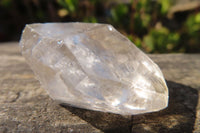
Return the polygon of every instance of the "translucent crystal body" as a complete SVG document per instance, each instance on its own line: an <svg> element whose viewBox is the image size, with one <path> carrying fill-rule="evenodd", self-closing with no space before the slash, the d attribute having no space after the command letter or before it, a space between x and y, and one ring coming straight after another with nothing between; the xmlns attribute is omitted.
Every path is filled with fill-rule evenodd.
<svg viewBox="0 0 200 133"><path fill-rule="evenodd" d="M57 101L81 108L106 112L110 112L119 114L128 115L158 111L168 106L168 90L162 73L157 65L124 36L114 29L111 25L103 24L75 23L47 23L45 24L32 24L26 25L21 38L20 45L23 55L34 72L36 76L52 98Z"/></svg>

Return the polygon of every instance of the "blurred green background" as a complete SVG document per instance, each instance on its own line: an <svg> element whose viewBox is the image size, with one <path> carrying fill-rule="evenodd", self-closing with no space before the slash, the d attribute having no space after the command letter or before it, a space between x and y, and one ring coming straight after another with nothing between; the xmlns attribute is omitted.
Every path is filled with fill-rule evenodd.
<svg viewBox="0 0 200 133"><path fill-rule="evenodd" d="M107 23L111 24L132 41L140 48L146 52L153 53L167 53L171 52L194 53L200 52L200 0L0 0L0 42L7 41L15 41L20 39L21 32L26 23L45 22L68 22L75 21L97 23Z"/></svg>

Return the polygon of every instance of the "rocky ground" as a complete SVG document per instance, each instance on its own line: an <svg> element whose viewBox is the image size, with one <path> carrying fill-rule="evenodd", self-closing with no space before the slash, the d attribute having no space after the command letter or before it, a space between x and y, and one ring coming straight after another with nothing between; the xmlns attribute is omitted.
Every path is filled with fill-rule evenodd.
<svg viewBox="0 0 200 133"><path fill-rule="evenodd" d="M80 133L89 132L97 133L102 132L119 132L126 133L130 132L135 133L180 133L186 132L188 133L192 132L196 133L200 132L200 58L200 54L159 54L149 55L161 68L167 81L170 96L169 103L169 107L166 109L158 112L141 115L131 116L123 116L109 113L105 113L80 109L68 106L57 105L48 95L42 87L41 89L39 82L35 79L33 74L29 67L26 63L24 58L21 55L17 43L5 43L0 45L0 132L46 132L50 133L57 132L68 132L73 133L82 132Z"/></svg>

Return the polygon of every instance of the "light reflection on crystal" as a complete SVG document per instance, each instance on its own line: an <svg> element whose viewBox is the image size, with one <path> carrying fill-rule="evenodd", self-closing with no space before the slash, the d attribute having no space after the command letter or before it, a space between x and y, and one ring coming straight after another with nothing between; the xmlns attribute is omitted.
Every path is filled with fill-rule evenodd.
<svg viewBox="0 0 200 133"><path fill-rule="evenodd" d="M125 103L125 107L126 107L132 110L145 110L145 108L138 107L126 104Z"/></svg>
<svg viewBox="0 0 200 133"><path fill-rule="evenodd" d="M147 99L148 97L148 93L150 92L146 91L142 91L141 89L135 89L136 94L140 97L143 98Z"/></svg>
<svg viewBox="0 0 200 133"><path fill-rule="evenodd" d="M118 106L120 103L121 102L117 99L115 99L112 103L113 106Z"/></svg>
<svg viewBox="0 0 200 133"><path fill-rule="evenodd" d="M57 42L58 44L59 45L63 44L63 40L60 40Z"/></svg>
<svg viewBox="0 0 200 133"><path fill-rule="evenodd" d="M152 67L150 66L148 62L144 61L141 63L150 71L152 71Z"/></svg>
<svg viewBox="0 0 200 133"><path fill-rule="evenodd" d="M143 77L139 75L138 74L137 78L132 81L132 87L142 89L140 90L145 90L149 88L151 85L150 81L149 83L148 80L147 81L146 77Z"/></svg>
<svg viewBox="0 0 200 133"><path fill-rule="evenodd" d="M166 107L168 103L168 90L163 76L158 66L149 58L137 48L129 40L114 29L111 25L101 24L75 23L48 23L46 24L32 24L25 27L20 43L22 53L38 78L51 97L61 103L65 103L77 107L106 112L110 112L124 115L137 114L158 111Z"/></svg>
<svg viewBox="0 0 200 133"><path fill-rule="evenodd" d="M113 29L109 24L108 28L111 32Z"/></svg>

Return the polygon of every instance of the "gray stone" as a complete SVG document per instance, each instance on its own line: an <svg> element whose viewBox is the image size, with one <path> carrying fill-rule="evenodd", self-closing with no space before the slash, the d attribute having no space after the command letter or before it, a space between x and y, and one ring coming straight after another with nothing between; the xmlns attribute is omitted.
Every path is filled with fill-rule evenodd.
<svg viewBox="0 0 200 133"><path fill-rule="evenodd" d="M0 132L76 132L93 132L97 133L102 132L122 132L126 133L130 132L151 133L161 132L159 133L168 132L173 133L192 132L196 133L200 132L200 68L199 70L200 62L200 54L175 54L149 55L160 67L166 77L170 96L168 108L160 112L133 116L123 116L109 113L105 113L75 108L68 106L64 106L58 105L52 101L42 87L41 89L39 82L35 79L33 74L29 67L25 62L19 51L17 43L0 44Z"/></svg>

